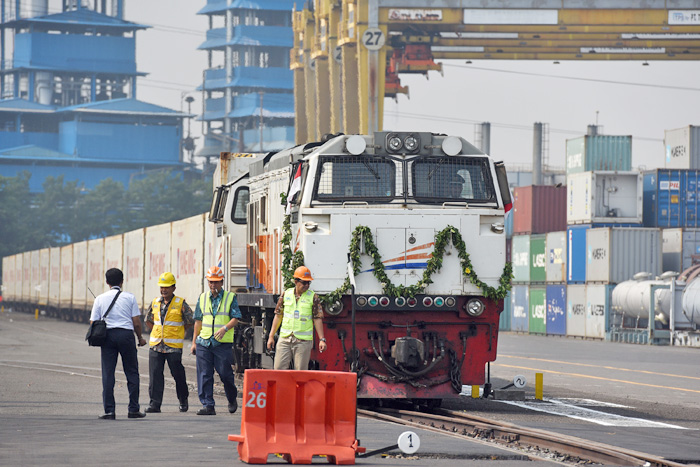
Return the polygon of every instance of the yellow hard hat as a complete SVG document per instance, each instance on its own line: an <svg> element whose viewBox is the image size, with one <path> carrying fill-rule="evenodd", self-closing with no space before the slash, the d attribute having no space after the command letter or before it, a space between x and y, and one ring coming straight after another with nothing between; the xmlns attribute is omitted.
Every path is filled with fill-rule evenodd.
<svg viewBox="0 0 700 467"><path fill-rule="evenodd" d="M218 267L215 266L210 268L209 269L206 274L206 279L210 281L223 281L224 277L223 271Z"/></svg>
<svg viewBox="0 0 700 467"><path fill-rule="evenodd" d="M306 281L312 281L313 279L311 275L310 271L307 267L303 266L299 266L295 271L293 275L294 278Z"/></svg>
<svg viewBox="0 0 700 467"><path fill-rule="evenodd" d="M170 272L166 272L162 274L161 274L158 280L158 285L161 287L168 287L173 286L177 283L176 282L174 275Z"/></svg>

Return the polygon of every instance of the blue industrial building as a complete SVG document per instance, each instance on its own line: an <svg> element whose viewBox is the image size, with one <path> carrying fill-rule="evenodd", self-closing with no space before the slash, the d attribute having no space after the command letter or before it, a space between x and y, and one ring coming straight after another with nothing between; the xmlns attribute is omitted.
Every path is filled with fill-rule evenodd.
<svg viewBox="0 0 700 467"><path fill-rule="evenodd" d="M205 40L198 48L208 53L208 68L204 71L203 84L198 89L204 93L204 109L201 118L204 123L204 146L198 151L198 155L208 157L218 156L220 151L259 152L274 150L292 146L294 142L294 116L293 75L290 69L290 51L293 45L292 14L295 3L300 10L303 3L297 0L209 0L197 14L209 16L209 28Z"/></svg>
<svg viewBox="0 0 700 467"><path fill-rule="evenodd" d="M136 32L149 27L123 20L123 0L95 0L92 10L79 1L61 1L61 11L49 14L49 0L0 0L0 175L11 177L25 170L31 172L30 191L40 193L45 177L63 175L66 181L77 180L89 189L108 176L127 185L131 179L152 170L183 168L181 143L184 113L136 100L137 77L146 75L136 69Z"/></svg>

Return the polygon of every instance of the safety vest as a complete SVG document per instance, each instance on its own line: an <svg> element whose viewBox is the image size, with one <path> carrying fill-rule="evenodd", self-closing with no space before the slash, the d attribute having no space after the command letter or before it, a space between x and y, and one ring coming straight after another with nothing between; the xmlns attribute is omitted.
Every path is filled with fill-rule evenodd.
<svg viewBox="0 0 700 467"><path fill-rule="evenodd" d="M182 314L182 308L184 303L184 299L174 296L167 308L164 322L161 322L161 298L154 299L152 303L152 309L154 324L150 334L150 346L152 347L163 341L167 346L182 349L185 335L185 329Z"/></svg>
<svg viewBox="0 0 700 467"><path fill-rule="evenodd" d="M227 324L230 320L229 311L236 293L227 291L223 291L223 297L219 303L219 307L215 317L212 308L212 304L209 292L205 292L200 295L199 302L199 307L203 314L202 321L202 328L199 335L202 339L208 339L214 335L217 329ZM234 330L230 328L219 342L226 343L232 343L234 336Z"/></svg>
<svg viewBox="0 0 700 467"><path fill-rule="evenodd" d="M283 318L280 330L280 337L288 337L293 334L300 340L312 340L313 336L313 303L315 292L308 290L301 295L298 301L296 300L294 287L285 291L284 298L284 302Z"/></svg>

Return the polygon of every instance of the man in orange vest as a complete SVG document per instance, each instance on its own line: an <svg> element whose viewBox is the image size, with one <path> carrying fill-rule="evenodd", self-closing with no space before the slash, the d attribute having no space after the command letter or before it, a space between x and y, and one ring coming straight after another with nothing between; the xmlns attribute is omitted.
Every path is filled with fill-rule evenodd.
<svg viewBox="0 0 700 467"><path fill-rule="evenodd" d="M160 413L164 389L164 368L166 360L175 381L180 412L187 412L189 394L184 367L182 363L182 354L186 328L192 327L194 323L193 313L190 307L183 298L174 295L176 281L174 275L167 271L159 277L158 284L160 288L161 296L154 299L149 307L145 321L147 327L151 330L150 337L149 364L149 388L150 404L145 411L149 413Z"/></svg>

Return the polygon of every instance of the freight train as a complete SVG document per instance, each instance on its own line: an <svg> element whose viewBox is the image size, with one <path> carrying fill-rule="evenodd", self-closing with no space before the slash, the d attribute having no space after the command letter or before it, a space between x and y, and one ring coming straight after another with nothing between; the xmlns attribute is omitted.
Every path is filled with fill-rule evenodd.
<svg viewBox="0 0 700 467"><path fill-rule="evenodd" d="M512 276L512 267L506 260L504 218L511 204L505 168L462 138L423 132L378 132L372 135L330 135L322 141L246 158L223 152L215 174L213 203L208 214L107 238L4 258L4 284L9 284L6 301L25 308L45 307L48 312L78 320L86 319L90 301L89 290L103 292L103 272L107 267L123 265L126 289L140 297L142 306L157 294L157 276L168 269L178 277L177 293L193 303L204 288L203 272L210 265L220 264L226 273L225 286L236 293L243 316L235 332L235 370L272 367L273 355L265 346L278 297L292 284L291 275L296 266L307 265L314 277L311 288L322 297L327 351L321 354L314 343L309 369L357 372L359 398L393 398L417 400L436 405L443 399L458 396L464 385L480 385L486 382L486 364L496 359L499 317Z"/></svg>

